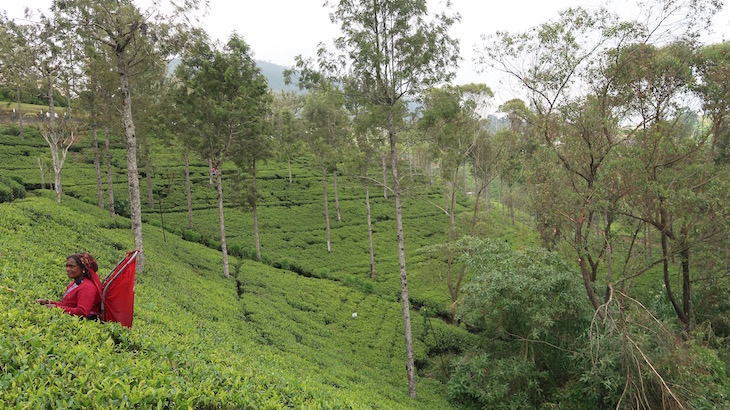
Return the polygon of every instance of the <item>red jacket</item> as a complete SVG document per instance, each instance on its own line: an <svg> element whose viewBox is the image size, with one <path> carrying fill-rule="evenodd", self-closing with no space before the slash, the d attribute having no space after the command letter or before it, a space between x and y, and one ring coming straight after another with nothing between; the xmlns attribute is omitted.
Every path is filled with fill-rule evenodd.
<svg viewBox="0 0 730 410"><path fill-rule="evenodd" d="M73 315L86 317L90 315L99 315L101 307L101 295L92 280L86 279L80 279L73 282L69 283L65 294L60 302L54 302L57 307L61 308L68 313Z"/></svg>

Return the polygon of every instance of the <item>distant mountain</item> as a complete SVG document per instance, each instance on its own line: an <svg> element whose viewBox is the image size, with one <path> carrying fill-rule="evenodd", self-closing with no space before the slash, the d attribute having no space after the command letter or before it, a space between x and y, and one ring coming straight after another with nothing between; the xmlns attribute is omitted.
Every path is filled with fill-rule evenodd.
<svg viewBox="0 0 730 410"><path fill-rule="evenodd" d="M294 78L294 84L285 84L283 72L289 67L282 66L269 62L260 60L256 60L256 64L267 79L270 89L275 92L284 91L292 91L299 92L300 90L296 84L297 78ZM181 61L178 59L172 59L168 65L168 72L172 73Z"/></svg>
<svg viewBox="0 0 730 410"><path fill-rule="evenodd" d="M270 89L275 92L282 91L293 91L298 92L300 91L296 83L296 78L293 79L295 83L287 85L284 81L283 71L289 67L282 66L269 62L258 60L256 60L256 64L260 69L263 75L267 78Z"/></svg>

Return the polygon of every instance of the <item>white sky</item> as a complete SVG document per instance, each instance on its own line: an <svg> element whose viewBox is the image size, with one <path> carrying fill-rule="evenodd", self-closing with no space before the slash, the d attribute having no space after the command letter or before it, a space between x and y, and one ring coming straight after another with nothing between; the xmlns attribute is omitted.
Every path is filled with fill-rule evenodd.
<svg viewBox="0 0 730 410"><path fill-rule="evenodd" d="M324 0L210 0L210 9L202 24L211 36L223 41L235 30L252 48L256 58L289 67L294 64L294 56L315 57L318 43L323 42L329 44L340 32L329 20L330 9L324 7ZM482 82L488 85L498 94L510 92L499 85L499 77L493 73L477 73L472 62L474 55L473 46L480 43L480 35L493 33L498 30L514 32L522 31L546 21L557 18L559 11L569 7L581 6L592 9L606 3L613 9L629 9L632 2L625 0L516 0L499 1L478 0L452 0L452 10L457 10L463 19L452 28L451 34L460 39L460 47L463 60L458 71L456 83ZM51 0L2 0L0 10L5 10L10 18L22 17L24 8L48 8ZM714 17L713 23L714 31L713 42L730 38L730 5ZM430 6L439 9L445 0L429 0Z"/></svg>

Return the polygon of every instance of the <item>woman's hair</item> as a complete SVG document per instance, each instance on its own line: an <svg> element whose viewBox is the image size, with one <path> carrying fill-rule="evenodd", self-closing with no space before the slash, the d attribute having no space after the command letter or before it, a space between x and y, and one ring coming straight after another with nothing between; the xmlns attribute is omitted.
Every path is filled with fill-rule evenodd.
<svg viewBox="0 0 730 410"><path fill-rule="evenodd" d="M85 252L81 252L68 256L67 259L73 259L77 264L83 268L84 272L84 276L89 277L89 271L97 272L98 268L98 264L94 257L89 254Z"/></svg>

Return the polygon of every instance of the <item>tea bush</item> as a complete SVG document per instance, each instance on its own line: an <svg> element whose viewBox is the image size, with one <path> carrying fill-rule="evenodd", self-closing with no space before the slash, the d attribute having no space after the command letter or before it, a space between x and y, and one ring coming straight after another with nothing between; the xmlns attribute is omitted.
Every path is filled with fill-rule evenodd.
<svg viewBox="0 0 730 410"><path fill-rule="evenodd" d="M106 211L66 196L59 208L52 192L45 191L39 196L0 206L0 362L0 407L68 408L141 408L156 407L181 408L434 408L450 408L438 394L443 389L429 380L423 381L422 399L408 400L402 380L402 324L398 303L386 302L339 284L301 276L248 261L244 262L238 275L244 292L239 297L232 282L220 277L220 255L214 251L169 235L164 243L158 228L145 227L146 273L138 276L134 328L130 331L115 324L100 325L32 304L35 297L59 298L66 278L60 271L67 254L84 249L96 256L102 267L111 268L123 255L119 245L131 250L131 239L119 216L110 224ZM352 310L361 313L353 319ZM378 312L390 312L383 318Z"/></svg>

